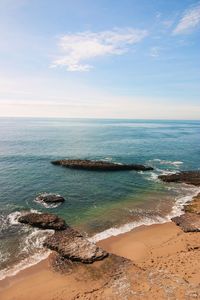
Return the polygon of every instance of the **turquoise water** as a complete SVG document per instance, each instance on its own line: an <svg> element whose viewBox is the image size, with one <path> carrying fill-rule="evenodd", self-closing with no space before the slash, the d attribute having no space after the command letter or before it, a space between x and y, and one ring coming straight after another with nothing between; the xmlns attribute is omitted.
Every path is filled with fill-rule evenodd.
<svg viewBox="0 0 200 300"><path fill-rule="evenodd" d="M121 228L125 224L144 222L161 219L169 215L173 208L175 214L178 199L184 199L195 192L193 188L182 186L166 185L157 180L157 175L165 172L194 169L200 169L200 121L155 121L133 120L104 120L70 119L56 119L0 118L0 189L1 193L0 202L0 252L1 262L0 269L6 269L19 263L41 250L41 242L44 237L45 233L27 228L18 224L15 217L25 210L32 210L53 212L65 218L66 222L84 232L90 236L106 230L107 234L111 234L110 228ZM74 158L104 160L123 163L139 163L153 166L156 171L144 173L132 171L110 172L98 172L68 169L55 166L50 163L53 159ZM62 194L66 199L65 203L55 208L44 207L33 201L37 194L44 191Z"/></svg>

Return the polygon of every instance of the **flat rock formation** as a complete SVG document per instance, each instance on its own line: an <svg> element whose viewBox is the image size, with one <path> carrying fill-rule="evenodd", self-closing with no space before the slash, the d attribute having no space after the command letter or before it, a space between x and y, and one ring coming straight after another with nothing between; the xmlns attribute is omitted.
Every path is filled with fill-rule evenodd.
<svg viewBox="0 0 200 300"><path fill-rule="evenodd" d="M193 197L192 201L188 203L184 206L184 211L186 212L200 214L200 192L197 196Z"/></svg>
<svg viewBox="0 0 200 300"><path fill-rule="evenodd" d="M179 172L174 174L162 175L161 174L158 178L164 181L165 182L171 182L182 183L191 184L196 186L200 186L200 171L182 171L184 172Z"/></svg>
<svg viewBox="0 0 200 300"><path fill-rule="evenodd" d="M52 250L56 251L63 257L71 260L72 261L76 261L84 263L93 263L94 261L101 260L108 256L108 253L93 243L89 241L84 237L77 231L72 228L69 227L65 230L61 231L57 231L51 236L46 239L44 243L44 246Z"/></svg>
<svg viewBox="0 0 200 300"><path fill-rule="evenodd" d="M37 213L30 213L19 217L18 221L21 223L28 224L34 227L40 228L43 229L47 229L62 230L66 229L67 226L64 220L55 215L46 213L39 214Z"/></svg>
<svg viewBox="0 0 200 300"><path fill-rule="evenodd" d="M60 196L62 195L49 193L44 192L46 193L42 193L37 196L35 200L39 202L51 203L55 204L57 203L61 203L65 201L64 197Z"/></svg>
<svg viewBox="0 0 200 300"><path fill-rule="evenodd" d="M90 170L97 171L118 171L127 170L146 171L153 170L153 168L148 166L141 165L135 164L121 164L108 162L102 161L81 160L70 160L64 159L62 160L52 161L52 164L57 165L58 165L69 168L80 169Z"/></svg>
<svg viewBox="0 0 200 300"><path fill-rule="evenodd" d="M181 227L184 232L199 232L200 230L200 215L193 213L186 213L180 216L176 217L175 217L171 219L177 225Z"/></svg>

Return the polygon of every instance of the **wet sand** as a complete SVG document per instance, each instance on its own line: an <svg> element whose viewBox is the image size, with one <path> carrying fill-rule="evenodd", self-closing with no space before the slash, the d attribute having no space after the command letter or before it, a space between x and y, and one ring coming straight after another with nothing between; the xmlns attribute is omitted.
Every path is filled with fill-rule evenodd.
<svg viewBox="0 0 200 300"><path fill-rule="evenodd" d="M38 299L43 300L98 299L188 299L200 299L200 233L185 233L177 226L173 222L163 224L147 226L142 226L127 233L114 237L109 238L98 243L102 247L109 252L114 254L100 262L96 262L90 265L61 263L55 259L54 255L34 266L20 272L16 275L5 279L0 282L0 299L5 300L34 300Z"/></svg>

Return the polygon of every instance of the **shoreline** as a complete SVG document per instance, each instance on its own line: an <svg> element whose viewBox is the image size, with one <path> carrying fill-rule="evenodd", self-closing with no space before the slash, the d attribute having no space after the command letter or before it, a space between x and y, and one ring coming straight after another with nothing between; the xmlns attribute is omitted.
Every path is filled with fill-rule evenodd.
<svg viewBox="0 0 200 300"><path fill-rule="evenodd" d="M162 280L162 288L167 284L177 290L176 281L181 283L181 289L177 291L179 293L176 299L185 299L181 293L192 290L195 286L195 291L200 297L200 287L199 283L200 273L200 254L198 250L200 243L200 233L185 233L171 221L163 224L156 224L148 226L141 226L123 234L100 241L97 244L116 256L119 260L117 263L117 269L123 269L120 278L125 274L134 276L137 274L133 287L131 282L129 289L135 288L136 283L142 290L146 284L146 276L154 273L156 282L151 289L151 293L147 288L149 297L144 299L153 299L156 295L161 299L166 299L161 297L162 293L157 295L156 290L161 289L160 284ZM91 291L91 285L102 285L103 280L108 280L109 284L116 275L108 275L105 266L109 258L103 260L89 265L82 264L66 273L59 272L52 267L52 254L46 259L33 266L21 271L14 276L8 277L0 281L0 298L7 300L13 299L20 300L24 300L28 298L32 300L39 298L43 300L64 299L92 299L83 297ZM115 293L115 289L107 289L107 282L100 295L98 288L93 291L97 299L126 299L122 297L116 298L110 297ZM108 267L112 270L115 269L115 262ZM96 274L98 269L101 270L100 275ZM128 299L143 299L141 298L133 297ZM103 276L101 269L103 267ZM105 298L102 298L102 292ZM131 261L132 265L128 266Z"/></svg>
<svg viewBox="0 0 200 300"><path fill-rule="evenodd" d="M124 224L118 227L114 227L107 229L88 238L91 241L95 243L100 243L104 241L113 237L117 237L122 235L126 235L127 233L141 228L145 226L146 227L157 225L165 224L171 222L171 218L178 216L184 213L183 208L186 203L191 202L194 197L200 193L200 187L195 187L191 185L185 185L193 189L193 193L190 195L178 198L174 205L172 207L171 213L163 217L157 217L153 219L148 218L144 219L144 218L140 221L136 221ZM19 273L25 270L33 267L48 259L52 252L49 250L45 250L42 254L37 253L27 258L11 268L5 271L5 275L0 276L0 282L8 278L15 276Z"/></svg>

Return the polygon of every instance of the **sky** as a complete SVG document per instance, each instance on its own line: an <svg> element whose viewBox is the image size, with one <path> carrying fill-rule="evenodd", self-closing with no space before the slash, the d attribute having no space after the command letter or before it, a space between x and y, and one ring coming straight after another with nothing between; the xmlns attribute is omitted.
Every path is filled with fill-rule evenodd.
<svg viewBox="0 0 200 300"><path fill-rule="evenodd" d="M0 116L88 118L166 119L200 119L200 1L188 0L85 0L0 0Z"/></svg>

